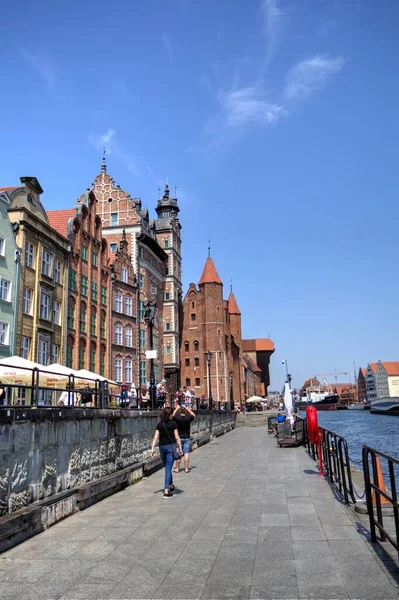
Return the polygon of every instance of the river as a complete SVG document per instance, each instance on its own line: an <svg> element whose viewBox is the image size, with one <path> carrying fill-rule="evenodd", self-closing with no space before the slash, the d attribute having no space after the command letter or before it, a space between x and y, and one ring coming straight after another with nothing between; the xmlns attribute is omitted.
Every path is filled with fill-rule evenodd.
<svg viewBox="0 0 399 600"><path fill-rule="evenodd" d="M399 459L399 437L398 433L399 421L399 416L395 416L372 414L367 410L342 410L338 411L317 411L319 425L344 437L348 443L350 458L356 461L361 460L362 447L364 444L386 453L393 457ZM300 414L305 417L305 412Z"/></svg>

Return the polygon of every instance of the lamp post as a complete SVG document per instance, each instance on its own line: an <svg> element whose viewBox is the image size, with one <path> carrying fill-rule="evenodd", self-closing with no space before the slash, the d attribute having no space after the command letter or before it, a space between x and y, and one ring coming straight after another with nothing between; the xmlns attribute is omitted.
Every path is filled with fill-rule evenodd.
<svg viewBox="0 0 399 600"><path fill-rule="evenodd" d="M230 408L233 412L234 408L234 403L233 386L233 382L234 372L232 371L229 372L230 382Z"/></svg>
<svg viewBox="0 0 399 600"><path fill-rule="evenodd" d="M150 345L151 356L150 361L150 383L149 390L151 410L156 410L156 390L154 369L153 346L153 329L155 320L156 310L156 300L151 300L144 305L145 309L144 318L149 330L150 340L149 339Z"/></svg>
<svg viewBox="0 0 399 600"><path fill-rule="evenodd" d="M209 410L212 410L213 398L212 400L211 381L211 370L210 372L211 364L212 356L213 356L212 352L208 351L205 354L205 355L207 362L208 383L209 399Z"/></svg>

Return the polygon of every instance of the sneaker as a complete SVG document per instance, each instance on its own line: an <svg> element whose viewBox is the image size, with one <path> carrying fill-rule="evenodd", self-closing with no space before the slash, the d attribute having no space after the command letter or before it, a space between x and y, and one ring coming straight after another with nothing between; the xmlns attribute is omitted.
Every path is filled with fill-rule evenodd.
<svg viewBox="0 0 399 600"><path fill-rule="evenodd" d="M165 498L169 498L173 497L173 494L171 493L164 493L163 496L164 500Z"/></svg>
<svg viewBox="0 0 399 600"><path fill-rule="evenodd" d="M175 485L173 484L172 483L169 487L169 491L170 493L174 493L175 491Z"/></svg>

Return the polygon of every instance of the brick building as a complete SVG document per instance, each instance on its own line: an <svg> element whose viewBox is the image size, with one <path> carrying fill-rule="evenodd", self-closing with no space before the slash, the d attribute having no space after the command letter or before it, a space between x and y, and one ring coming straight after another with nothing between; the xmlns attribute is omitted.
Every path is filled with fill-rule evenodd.
<svg viewBox="0 0 399 600"><path fill-rule="evenodd" d="M267 396L267 389L270 384L270 358L275 349L273 341L268 338L260 339L247 339L242 341L243 350L251 360L255 364L260 368L261 372L260 379L261 377L261 396Z"/></svg>
<svg viewBox="0 0 399 600"><path fill-rule="evenodd" d="M110 273L108 265L108 249L106 240L103 238L101 217L97 213L96 198L92 192L87 192L80 199L75 208L48 212L51 226L69 241L69 260L67 294L67 327L66 366L76 369L85 369L110 377L110 338L109 334L110 314L109 302L110 290Z"/></svg>
<svg viewBox="0 0 399 600"><path fill-rule="evenodd" d="M261 369L252 361L248 355L244 353L243 357L244 379L244 395L245 399L246 399L252 396L261 396L262 392L261 375Z"/></svg>
<svg viewBox="0 0 399 600"><path fill-rule="evenodd" d="M137 282L128 247L125 231L124 230L116 253L109 253L109 263L111 271L111 287L110 291L111 321L110 335L111 343L111 356L110 379L119 383L129 385L136 381L137 367Z"/></svg>
<svg viewBox="0 0 399 600"><path fill-rule="evenodd" d="M212 258L208 256L198 285L191 283L182 303L181 371L182 377L182 384L194 389L197 397L202 395L209 396L209 386L205 354L209 350L212 354L210 380L212 395L215 401L230 402L230 382L232 382L233 396L236 402L242 399L242 353L241 314L232 290L227 301L223 299L223 284L218 274Z"/></svg>

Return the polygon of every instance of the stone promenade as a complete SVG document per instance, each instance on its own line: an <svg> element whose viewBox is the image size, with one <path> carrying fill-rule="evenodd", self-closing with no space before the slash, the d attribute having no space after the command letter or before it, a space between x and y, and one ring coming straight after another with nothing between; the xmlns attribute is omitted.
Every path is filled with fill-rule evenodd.
<svg viewBox="0 0 399 600"><path fill-rule="evenodd" d="M398 598L398 588L365 538L365 531L348 509L335 498L327 482L317 476L314 464L303 449L279 449L274 438L263 428L239 428L192 453L192 469L189 474L181 473L174 478L179 492L170 500L162 499L163 471L56 525L40 535L0 556L0 596L1 600L58 599L243 599L394 599Z"/></svg>

